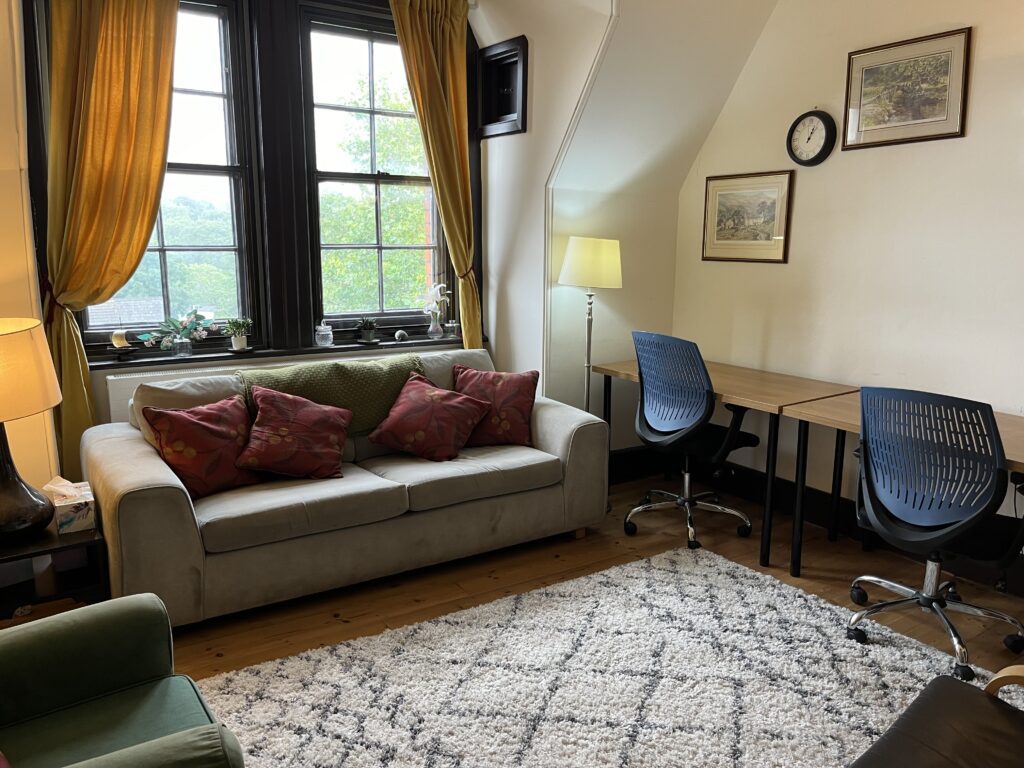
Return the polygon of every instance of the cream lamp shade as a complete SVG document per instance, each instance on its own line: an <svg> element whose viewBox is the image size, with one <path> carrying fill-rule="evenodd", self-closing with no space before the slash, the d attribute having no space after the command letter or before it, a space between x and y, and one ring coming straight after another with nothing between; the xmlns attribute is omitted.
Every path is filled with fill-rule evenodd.
<svg viewBox="0 0 1024 768"><path fill-rule="evenodd" d="M565 285L593 288L622 288L619 240L570 236L558 283Z"/></svg>
<svg viewBox="0 0 1024 768"><path fill-rule="evenodd" d="M29 318L0 318L0 423L29 416L49 409L60 403L62 399L51 357L40 321Z"/></svg>

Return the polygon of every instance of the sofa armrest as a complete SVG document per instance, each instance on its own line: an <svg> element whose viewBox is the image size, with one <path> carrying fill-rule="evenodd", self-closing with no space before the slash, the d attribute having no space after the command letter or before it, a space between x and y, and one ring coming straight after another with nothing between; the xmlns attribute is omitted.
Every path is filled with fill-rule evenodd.
<svg viewBox="0 0 1024 768"><path fill-rule="evenodd" d="M95 426L83 434L81 451L83 470L92 487L107 544L112 596L152 591L163 600L174 626L203 619L203 581L205 554L192 502L182 483L138 430L125 423Z"/></svg>
<svg viewBox="0 0 1024 768"><path fill-rule="evenodd" d="M163 678L173 673L171 634L167 614L161 601L151 593L95 604L0 631L0 727L23 721L87 700L151 680Z"/></svg>
<svg viewBox="0 0 1024 768"><path fill-rule="evenodd" d="M243 768L243 759L240 745L232 733L223 724L215 723L186 730L73 764L70 768L138 768L142 766L149 768Z"/></svg>
<svg viewBox="0 0 1024 768"><path fill-rule="evenodd" d="M563 484L567 530L597 524L607 512L608 488L609 433L608 424L598 417L576 408L544 397L537 397L533 411L531 428L533 444L537 449L556 456L561 460L563 468Z"/></svg>

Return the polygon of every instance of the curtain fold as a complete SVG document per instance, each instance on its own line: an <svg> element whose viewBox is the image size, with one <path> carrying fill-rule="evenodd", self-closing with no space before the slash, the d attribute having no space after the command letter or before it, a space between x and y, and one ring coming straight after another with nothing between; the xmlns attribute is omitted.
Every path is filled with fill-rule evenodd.
<svg viewBox="0 0 1024 768"><path fill-rule="evenodd" d="M471 189L470 184L466 57L466 43L468 6L466 0L390 0L394 20L409 85L424 143L429 171L452 263L459 280L459 296L464 348L482 347L481 304L473 267L474 244Z"/></svg>
<svg viewBox="0 0 1024 768"><path fill-rule="evenodd" d="M48 340L64 398L55 415L62 473L70 479L80 479L79 444L82 432L95 422L87 357L74 313L109 299L129 280L140 262L155 223L166 164L171 105L178 0L51 0L50 81L48 168L47 278L43 280L45 322Z"/></svg>

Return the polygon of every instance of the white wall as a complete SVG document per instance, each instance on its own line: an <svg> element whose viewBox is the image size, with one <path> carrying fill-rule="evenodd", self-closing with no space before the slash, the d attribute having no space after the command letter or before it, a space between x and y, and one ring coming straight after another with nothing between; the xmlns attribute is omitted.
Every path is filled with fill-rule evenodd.
<svg viewBox="0 0 1024 768"><path fill-rule="evenodd" d="M38 287L28 198L23 70L21 3L16 0L4 0L0 6L0 317L39 317ZM16 464L26 481L40 487L56 473L57 463L51 416L47 413L7 423L7 427Z"/></svg>
<svg viewBox="0 0 1024 768"><path fill-rule="evenodd" d="M1024 368L1020 353L1024 261L1018 225L1024 199L1024 2L1001 0L965 3L954 0L864 0L855 7L816 0L780 0L679 192L674 334L697 340L706 358L860 385L890 385L946 392L991 402L999 411L1024 412ZM965 138L841 152L838 148L820 167L796 170L788 265L700 263L705 176L792 168L783 144L790 122L799 114L816 106L829 112L841 127L848 51L966 26L974 26ZM811 483L827 488L832 435L813 431ZM787 472L794 443L792 426L784 423L781 472Z"/></svg>
<svg viewBox="0 0 1024 768"><path fill-rule="evenodd" d="M483 143L484 233L484 322L497 368L507 370L543 369L543 312L546 281L544 268L545 238L545 186L609 20L610 0L479 0L478 6L470 11L469 21L481 47L524 34L529 40L528 129L525 133L488 139Z"/></svg>
<svg viewBox="0 0 1024 768"><path fill-rule="evenodd" d="M596 291L593 359L596 363L632 357L631 329L672 331L679 186L715 120L777 0L619 0L619 18L571 144L554 181L551 259L549 267L549 355L546 363L547 395L582 407L585 336L585 289L556 285L568 237L572 234L620 239L622 255L623 289ZM627 386L614 387L612 448L637 444L632 424L636 392ZM600 413L601 379L594 376L591 410Z"/></svg>

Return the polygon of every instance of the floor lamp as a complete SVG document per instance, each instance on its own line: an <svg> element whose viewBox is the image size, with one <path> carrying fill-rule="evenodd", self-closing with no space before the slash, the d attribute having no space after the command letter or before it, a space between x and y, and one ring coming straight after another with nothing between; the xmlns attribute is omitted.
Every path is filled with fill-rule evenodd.
<svg viewBox="0 0 1024 768"><path fill-rule="evenodd" d="M584 408L589 412L591 390L593 302L595 288L622 288L619 240L571 236L568 245L558 282L563 285L582 287L586 288L587 303L586 314L586 338Z"/></svg>

